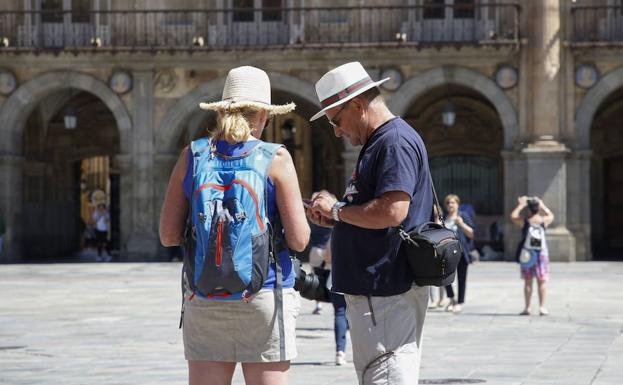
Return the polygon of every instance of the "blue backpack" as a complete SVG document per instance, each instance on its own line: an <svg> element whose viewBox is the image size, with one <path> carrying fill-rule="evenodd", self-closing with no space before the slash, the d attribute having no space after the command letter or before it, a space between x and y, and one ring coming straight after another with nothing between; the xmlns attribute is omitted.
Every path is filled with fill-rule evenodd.
<svg viewBox="0 0 623 385"><path fill-rule="evenodd" d="M185 280L195 294L205 297L225 298L239 295L245 297L259 291L262 287L267 276L269 264L272 260L271 229L267 213L267 187L268 169L276 152L283 145L260 142L247 153L236 157L232 157L217 153L215 145L207 137L191 142L193 165L193 186L190 204L186 256L184 260L184 270Z"/></svg>

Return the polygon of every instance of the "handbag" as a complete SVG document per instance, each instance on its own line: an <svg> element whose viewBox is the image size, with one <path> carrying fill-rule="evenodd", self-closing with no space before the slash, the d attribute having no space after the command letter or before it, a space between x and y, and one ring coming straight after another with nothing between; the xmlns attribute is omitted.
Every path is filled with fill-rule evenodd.
<svg viewBox="0 0 623 385"><path fill-rule="evenodd" d="M433 218L435 215L435 208L437 208L438 217L441 223L427 222L420 224L410 231L406 231L401 224L398 233L402 240L399 250L406 258L413 274L415 284L419 286L445 286L451 284L454 280L457 267L463 253L461 244L456 233L445 226L440 207L434 187L432 178L429 174L434 199Z"/></svg>

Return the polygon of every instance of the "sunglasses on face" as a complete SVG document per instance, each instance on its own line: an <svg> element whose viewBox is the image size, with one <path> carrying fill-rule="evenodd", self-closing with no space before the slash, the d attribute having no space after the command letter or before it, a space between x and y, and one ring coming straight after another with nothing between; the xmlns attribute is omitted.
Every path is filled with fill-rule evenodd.
<svg viewBox="0 0 623 385"><path fill-rule="evenodd" d="M329 122L332 126L334 128L338 127L340 124L338 116L339 118L339 116L344 110L349 103L350 102L346 102L342 107L334 116L332 119L327 118Z"/></svg>

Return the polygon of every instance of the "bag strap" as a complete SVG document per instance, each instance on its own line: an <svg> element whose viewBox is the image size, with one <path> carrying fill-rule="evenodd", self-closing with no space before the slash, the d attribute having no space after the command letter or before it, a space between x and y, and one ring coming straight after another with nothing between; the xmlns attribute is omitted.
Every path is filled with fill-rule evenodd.
<svg viewBox="0 0 623 385"><path fill-rule="evenodd" d="M283 301L283 276L280 258L277 247L277 242L278 234L281 234L282 230L281 220L277 217L275 226L269 224L270 232L269 253L269 257L275 264L275 287L274 292L275 304L279 336L279 345L280 361L285 361L285 335Z"/></svg>
<svg viewBox="0 0 623 385"><path fill-rule="evenodd" d="M434 211L436 206L437 210L438 216L443 226L445 227L445 223L444 218L441 214L442 210L440 203L439 203L434 184L432 177L432 174L429 168L429 179L431 186L434 201L433 202L433 220L435 219L434 216L435 212Z"/></svg>

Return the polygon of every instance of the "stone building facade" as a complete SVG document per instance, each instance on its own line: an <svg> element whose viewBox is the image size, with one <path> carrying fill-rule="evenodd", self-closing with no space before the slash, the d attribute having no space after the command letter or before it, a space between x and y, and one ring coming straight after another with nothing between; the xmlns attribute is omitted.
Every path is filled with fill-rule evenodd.
<svg viewBox="0 0 623 385"><path fill-rule="evenodd" d="M358 59L375 78L392 77L382 91L391 110L411 123L425 139L439 194L457 193L478 212L479 245L489 244L511 261L519 234L507 219L519 195L541 195L557 216L549 232L550 253L553 260L576 261L623 255L623 222L618 215L623 207L623 57L619 48L623 39L623 7L615 1L522 0L517 2L453 0L355 1L328 1L276 0L230 0L176 1L172 10L167 1L67 0L41 1L15 0L3 2L0 17L0 211L8 229L0 262L63 257L83 248L94 191L102 192L112 214L111 238L121 260L160 260L167 256L157 237L159 213L169 175L182 147L214 125L215 116L198 108L199 101L219 100L227 70L244 63L266 69L272 82L274 102L297 102L297 112L273 122L265 133L266 139L285 143L293 155L304 195L322 187L341 192L355 164L359 149L335 138L327 121L307 122L318 107L313 84L329 68ZM444 123L444 114L453 116L453 124Z"/></svg>

